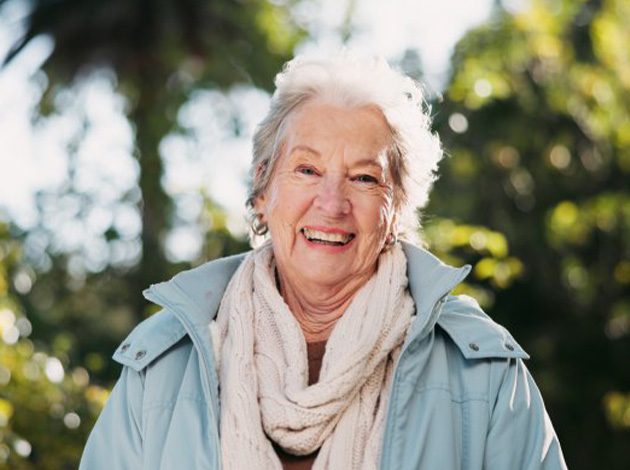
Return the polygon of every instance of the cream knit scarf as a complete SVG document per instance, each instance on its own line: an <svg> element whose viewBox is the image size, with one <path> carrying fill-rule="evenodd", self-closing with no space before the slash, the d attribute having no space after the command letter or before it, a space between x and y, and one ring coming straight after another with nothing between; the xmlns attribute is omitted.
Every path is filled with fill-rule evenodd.
<svg viewBox="0 0 630 470"><path fill-rule="evenodd" d="M308 368L306 344L301 329L276 288L272 246L267 243L246 257L228 285L217 316L210 329L219 366L221 413L220 436L223 469L232 470L253 469L278 470L283 468L269 439L295 455L306 455L320 448L313 469L377 469L393 367L411 320L415 305L407 290L406 259L399 245L381 254L377 272L357 294L334 328L328 340L318 383L308 386Z"/></svg>

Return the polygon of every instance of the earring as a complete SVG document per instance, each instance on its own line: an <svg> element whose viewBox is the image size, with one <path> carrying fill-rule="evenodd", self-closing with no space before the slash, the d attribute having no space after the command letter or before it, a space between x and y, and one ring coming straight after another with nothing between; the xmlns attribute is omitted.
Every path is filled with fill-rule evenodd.
<svg viewBox="0 0 630 470"><path fill-rule="evenodd" d="M262 214L258 213L254 215L251 228L253 233L258 236L264 236L268 231L268 227L267 223L263 221Z"/></svg>
<svg viewBox="0 0 630 470"><path fill-rule="evenodd" d="M394 232L390 232L386 238L385 245L386 248L390 248L394 246L397 242L398 241L397 236Z"/></svg>

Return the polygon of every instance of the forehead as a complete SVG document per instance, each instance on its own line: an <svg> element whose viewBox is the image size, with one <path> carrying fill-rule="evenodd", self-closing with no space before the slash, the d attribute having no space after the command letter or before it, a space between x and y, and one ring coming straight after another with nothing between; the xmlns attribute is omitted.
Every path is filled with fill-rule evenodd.
<svg viewBox="0 0 630 470"><path fill-rule="evenodd" d="M317 101L310 101L303 105L290 115L285 129L284 138L286 149L290 152L293 147L303 145L314 149L321 153L328 153L343 148L344 153L359 154L363 157L378 157L391 145L392 137L387 121L380 110L374 106L348 107Z"/></svg>

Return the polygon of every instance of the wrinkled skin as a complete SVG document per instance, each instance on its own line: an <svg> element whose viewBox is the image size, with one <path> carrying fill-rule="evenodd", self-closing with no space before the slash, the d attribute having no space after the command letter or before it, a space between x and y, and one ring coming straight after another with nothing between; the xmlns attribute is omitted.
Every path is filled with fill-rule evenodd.
<svg viewBox="0 0 630 470"><path fill-rule="evenodd" d="M354 295L374 273L378 259L395 224L394 190L387 152L391 144L391 136L386 120L380 111L372 107L349 108L318 101L310 101L303 105L289 117L280 156L268 187L255 202L256 210L269 226L283 297L302 326L308 339L308 326L300 320L301 316L329 331ZM349 242L332 244L316 240L322 234L334 233ZM304 228L316 241L308 240Z"/></svg>

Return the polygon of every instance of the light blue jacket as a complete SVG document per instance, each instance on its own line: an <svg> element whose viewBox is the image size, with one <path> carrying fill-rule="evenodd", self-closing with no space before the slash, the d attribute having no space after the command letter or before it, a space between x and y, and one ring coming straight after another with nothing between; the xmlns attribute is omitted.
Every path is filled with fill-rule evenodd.
<svg viewBox="0 0 630 470"><path fill-rule="evenodd" d="M427 251L405 244L410 290L416 306L416 315L395 371L385 429L380 466L382 470L425 469L429 470L474 469L502 470L566 469L561 449L537 388L523 362L528 356L505 329L491 320L470 297L449 295L450 291L468 275L470 265L459 268L447 266ZM244 256L240 255L210 262L192 270L180 273L170 281L152 286L144 292L145 297L163 307L162 311L139 324L115 352L114 359L125 366L88 440L81 462L80 470L167 470L220 469L218 383L207 325L215 315L227 284Z"/></svg>

